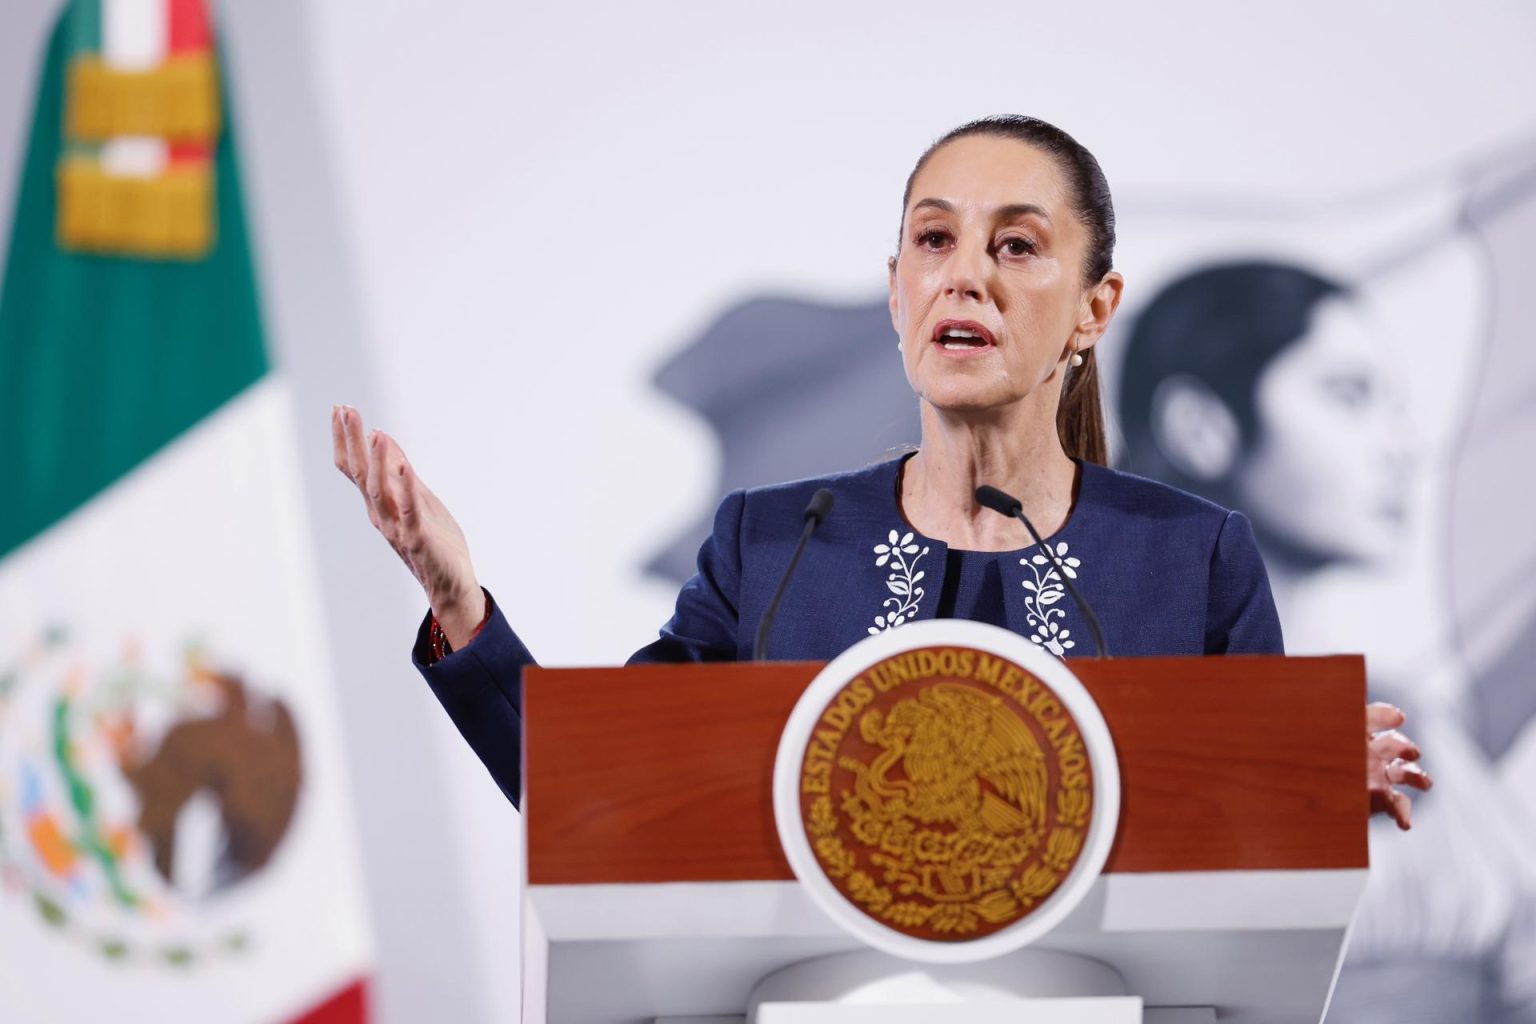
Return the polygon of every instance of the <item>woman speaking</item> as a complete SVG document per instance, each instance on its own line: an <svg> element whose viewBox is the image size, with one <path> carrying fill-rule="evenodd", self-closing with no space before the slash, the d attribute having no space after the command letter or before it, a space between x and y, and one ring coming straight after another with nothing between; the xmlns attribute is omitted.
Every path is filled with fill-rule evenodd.
<svg viewBox="0 0 1536 1024"><path fill-rule="evenodd" d="M1066 133L1037 119L1005 115L972 122L951 131L926 151L907 180L897 252L889 262L889 308L907 378L920 401L921 443L915 454L835 476L731 493L725 498L672 618L632 662L748 659L760 622L796 546L808 502L819 489L831 492L834 509L807 548L777 614L771 653L785 659L828 660L866 636L929 617L968 618L1012 629L1060 657L1094 652L1083 610L1067 593L1075 587L1102 621L1106 647L1123 656L1282 652L1281 628L1252 531L1244 516L1165 485L1109 470L1094 349L1115 314L1125 281L1112 267L1114 216L1108 185L1095 158ZM463 533L390 436L366 429L356 409L337 407L332 423L336 464L361 490L371 520L422 584L431 607L413 656L445 709L512 801L520 794L521 669L534 660L476 578ZM1428 789L1416 746L1396 731L1402 713L1384 704L1367 709L1367 781L1372 806L1408 828L1410 801L1394 785ZM1046 539L1043 552L1019 521L976 504L981 484L1012 494Z"/></svg>

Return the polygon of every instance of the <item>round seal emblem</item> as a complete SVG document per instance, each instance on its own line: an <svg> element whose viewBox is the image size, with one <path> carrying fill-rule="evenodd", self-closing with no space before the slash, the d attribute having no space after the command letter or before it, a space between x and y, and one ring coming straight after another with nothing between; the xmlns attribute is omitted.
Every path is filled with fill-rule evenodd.
<svg viewBox="0 0 1536 1024"><path fill-rule="evenodd" d="M1087 692L1063 663L1009 631L977 623L940 620L916 623L862 642L829 664L802 696L782 736L775 773L775 806L781 840L795 872L824 909L863 940L890 953L921 959L952 962L988 958L1022 946L1053 926L1081 899L1096 878L1112 842L1118 807L1118 772L1107 728Z"/></svg>

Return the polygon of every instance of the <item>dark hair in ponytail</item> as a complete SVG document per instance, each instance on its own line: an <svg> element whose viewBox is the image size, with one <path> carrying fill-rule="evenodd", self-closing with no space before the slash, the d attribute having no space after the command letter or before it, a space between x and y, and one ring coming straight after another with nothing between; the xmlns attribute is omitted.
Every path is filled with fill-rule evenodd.
<svg viewBox="0 0 1536 1024"><path fill-rule="evenodd" d="M1098 283L1112 268L1115 237L1115 215L1108 183L1098 162L1088 150L1061 129L1039 119L1020 115L997 115L968 122L948 132L925 151L907 179L902 202L902 230L898 238L898 253L904 229L904 217L915 179L934 153L951 141L970 136L988 136L1011 139L1034 147L1050 155L1070 184L1073 210L1089 234L1083 269L1084 282ZM1069 368L1056 421L1061 442L1068 456L1097 464L1107 464L1108 454L1102 401L1094 348L1083 352L1083 366Z"/></svg>

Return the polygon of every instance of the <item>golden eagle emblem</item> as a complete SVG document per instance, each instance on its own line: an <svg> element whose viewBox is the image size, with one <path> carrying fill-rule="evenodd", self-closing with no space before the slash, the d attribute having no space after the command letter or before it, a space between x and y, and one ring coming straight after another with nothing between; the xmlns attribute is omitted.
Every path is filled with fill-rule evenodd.
<svg viewBox="0 0 1536 1024"><path fill-rule="evenodd" d="M1017 670L1006 678L990 663L957 657L944 662L957 671L884 677L879 664L848 685L830 706L805 755L802 784L802 817L815 857L836 887L869 914L908 934L933 939L964 939L989 934L1028 914L1060 886L1082 849L1091 809L1091 781L1076 724L1040 681ZM1021 680L1013 693L1000 685L1002 678Z"/></svg>
<svg viewBox="0 0 1536 1024"><path fill-rule="evenodd" d="M872 709L859 721L862 739L884 749L868 766L852 761L846 766L855 774L855 791L873 815L889 820L910 816L923 824L947 823L962 832L1000 835L1037 834L1044 830L1047 771L1039 743L1016 714L1005 707L1002 700L956 683L940 683L896 704L887 714ZM888 772L899 763L906 779L891 779Z"/></svg>

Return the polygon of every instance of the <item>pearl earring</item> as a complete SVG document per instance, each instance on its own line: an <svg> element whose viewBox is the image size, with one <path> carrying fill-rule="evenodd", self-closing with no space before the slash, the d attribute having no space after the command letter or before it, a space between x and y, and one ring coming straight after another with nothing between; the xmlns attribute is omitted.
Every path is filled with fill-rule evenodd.
<svg viewBox="0 0 1536 1024"><path fill-rule="evenodd" d="M1084 356L1079 352L1074 352L1070 360L1071 367L1081 367L1084 363Z"/></svg>

